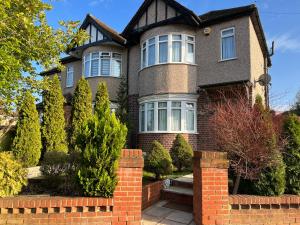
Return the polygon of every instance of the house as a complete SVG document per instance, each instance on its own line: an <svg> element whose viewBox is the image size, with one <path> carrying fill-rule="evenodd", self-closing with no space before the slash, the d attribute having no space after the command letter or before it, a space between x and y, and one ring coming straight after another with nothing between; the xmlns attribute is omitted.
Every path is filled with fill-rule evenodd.
<svg viewBox="0 0 300 225"><path fill-rule="evenodd" d="M72 96L78 79L83 75L89 81L94 97L98 81L103 81L107 84L112 108L116 108L117 92L122 78L127 79L130 121L133 128L130 140L131 147L138 147L146 151L150 149L150 145L153 140L159 141L169 150L176 135L181 132L196 150L202 149L211 150L216 148L209 120L210 112L206 105L217 100L221 90L230 96L234 93L240 93L247 97L252 104L257 94L261 95L268 106L268 84L262 85L259 81L263 75L267 73L271 63L269 52L257 9L255 5L212 11L199 16L174 0L145 0L121 34L117 32L88 13L81 27L90 34L90 38L81 46L77 46L69 52L69 56L61 60L66 67L66 71L59 71L55 69L41 73L45 76L51 76L56 73L60 74L63 93L67 96Z"/></svg>

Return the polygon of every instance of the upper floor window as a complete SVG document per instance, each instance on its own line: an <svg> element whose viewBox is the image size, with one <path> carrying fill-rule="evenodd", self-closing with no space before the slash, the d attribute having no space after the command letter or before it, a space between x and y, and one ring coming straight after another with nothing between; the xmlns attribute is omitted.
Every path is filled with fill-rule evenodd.
<svg viewBox="0 0 300 225"><path fill-rule="evenodd" d="M109 52L93 52L95 53L90 53L84 56L83 65L83 69L85 77L104 76L108 76L119 77L121 76L121 72L122 64L121 54Z"/></svg>
<svg viewBox="0 0 300 225"><path fill-rule="evenodd" d="M227 60L236 58L236 54L235 35L235 29L233 28L229 28L221 31L221 60Z"/></svg>
<svg viewBox="0 0 300 225"><path fill-rule="evenodd" d="M140 124L140 132L155 132L159 133L163 132L168 133L180 133L184 132L189 133L196 133L196 100L190 99L181 100L177 98L173 99L167 98L163 98L158 100L150 101L152 100L140 102L139 118Z"/></svg>
<svg viewBox="0 0 300 225"><path fill-rule="evenodd" d="M74 70L73 66L68 66L67 69L66 81L66 85L67 89L69 87L73 87L74 77Z"/></svg>
<svg viewBox="0 0 300 225"><path fill-rule="evenodd" d="M154 65L158 64L171 63L188 63L192 64L195 63L195 37L193 36L182 34L169 34L167 35L162 35L153 37L147 40L142 44L141 51L141 68L143 68Z"/></svg>

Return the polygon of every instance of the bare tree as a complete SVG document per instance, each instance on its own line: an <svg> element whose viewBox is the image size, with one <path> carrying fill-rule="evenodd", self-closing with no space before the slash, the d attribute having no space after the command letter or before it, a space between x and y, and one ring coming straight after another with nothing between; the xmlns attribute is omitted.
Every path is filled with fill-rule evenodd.
<svg viewBox="0 0 300 225"><path fill-rule="evenodd" d="M281 141L273 125L272 116L269 112L264 109L261 103L252 107L248 100L241 96L237 96L234 100L224 97L222 101L214 106L215 112L211 122L215 124L215 131L217 143L222 150L228 152L231 167L236 174L236 178L234 188L234 194L236 194L239 186L240 178L248 179L252 180L257 179L262 170L271 165L276 163L276 157L274 157L274 152L278 151L281 147Z"/></svg>

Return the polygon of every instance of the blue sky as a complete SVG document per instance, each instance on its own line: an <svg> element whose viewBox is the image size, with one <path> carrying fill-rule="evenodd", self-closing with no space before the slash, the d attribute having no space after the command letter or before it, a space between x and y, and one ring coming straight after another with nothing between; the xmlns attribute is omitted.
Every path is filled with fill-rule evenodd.
<svg viewBox="0 0 300 225"><path fill-rule="evenodd" d="M278 110L282 110L288 108L294 101L297 91L300 90L300 74L299 70L300 66L300 0L294 0L238 0L177 0L182 4L191 9L197 14L201 14L213 10L235 7L254 3L258 6L263 26L268 42L275 41L275 54L272 58L273 65L270 71L272 78L272 83L270 97L272 106ZM55 2L51 1L54 7L48 14L48 22L56 28L59 20L78 20L83 21L87 12L92 14L116 30L121 32L144 0L62 0Z"/></svg>

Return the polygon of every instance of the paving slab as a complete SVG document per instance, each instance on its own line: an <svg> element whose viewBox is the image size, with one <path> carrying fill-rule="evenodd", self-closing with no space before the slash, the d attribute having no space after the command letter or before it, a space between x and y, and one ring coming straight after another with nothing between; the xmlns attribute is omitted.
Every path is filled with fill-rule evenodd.
<svg viewBox="0 0 300 225"><path fill-rule="evenodd" d="M177 222L171 220L165 219L163 220L158 224L161 225L182 225L184 224Z"/></svg>
<svg viewBox="0 0 300 225"><path fill-rule="evenodd" d="M166 218L167 220L171 220L177 222L185 224L190 224L192 222L193 218L192 214L190 213L185 212L177 210L175 210L169 214Z"/></svg>
<svg viewBox="0 0 300 225"><path fill-rule="evenodd" d="M152 207L146 210L145 211L144 213L149 216L157 217L159 218L163 218L165 217L173 211L174 210L167 208L163 207L159 207L153 206L155 207Z"/></svg>

